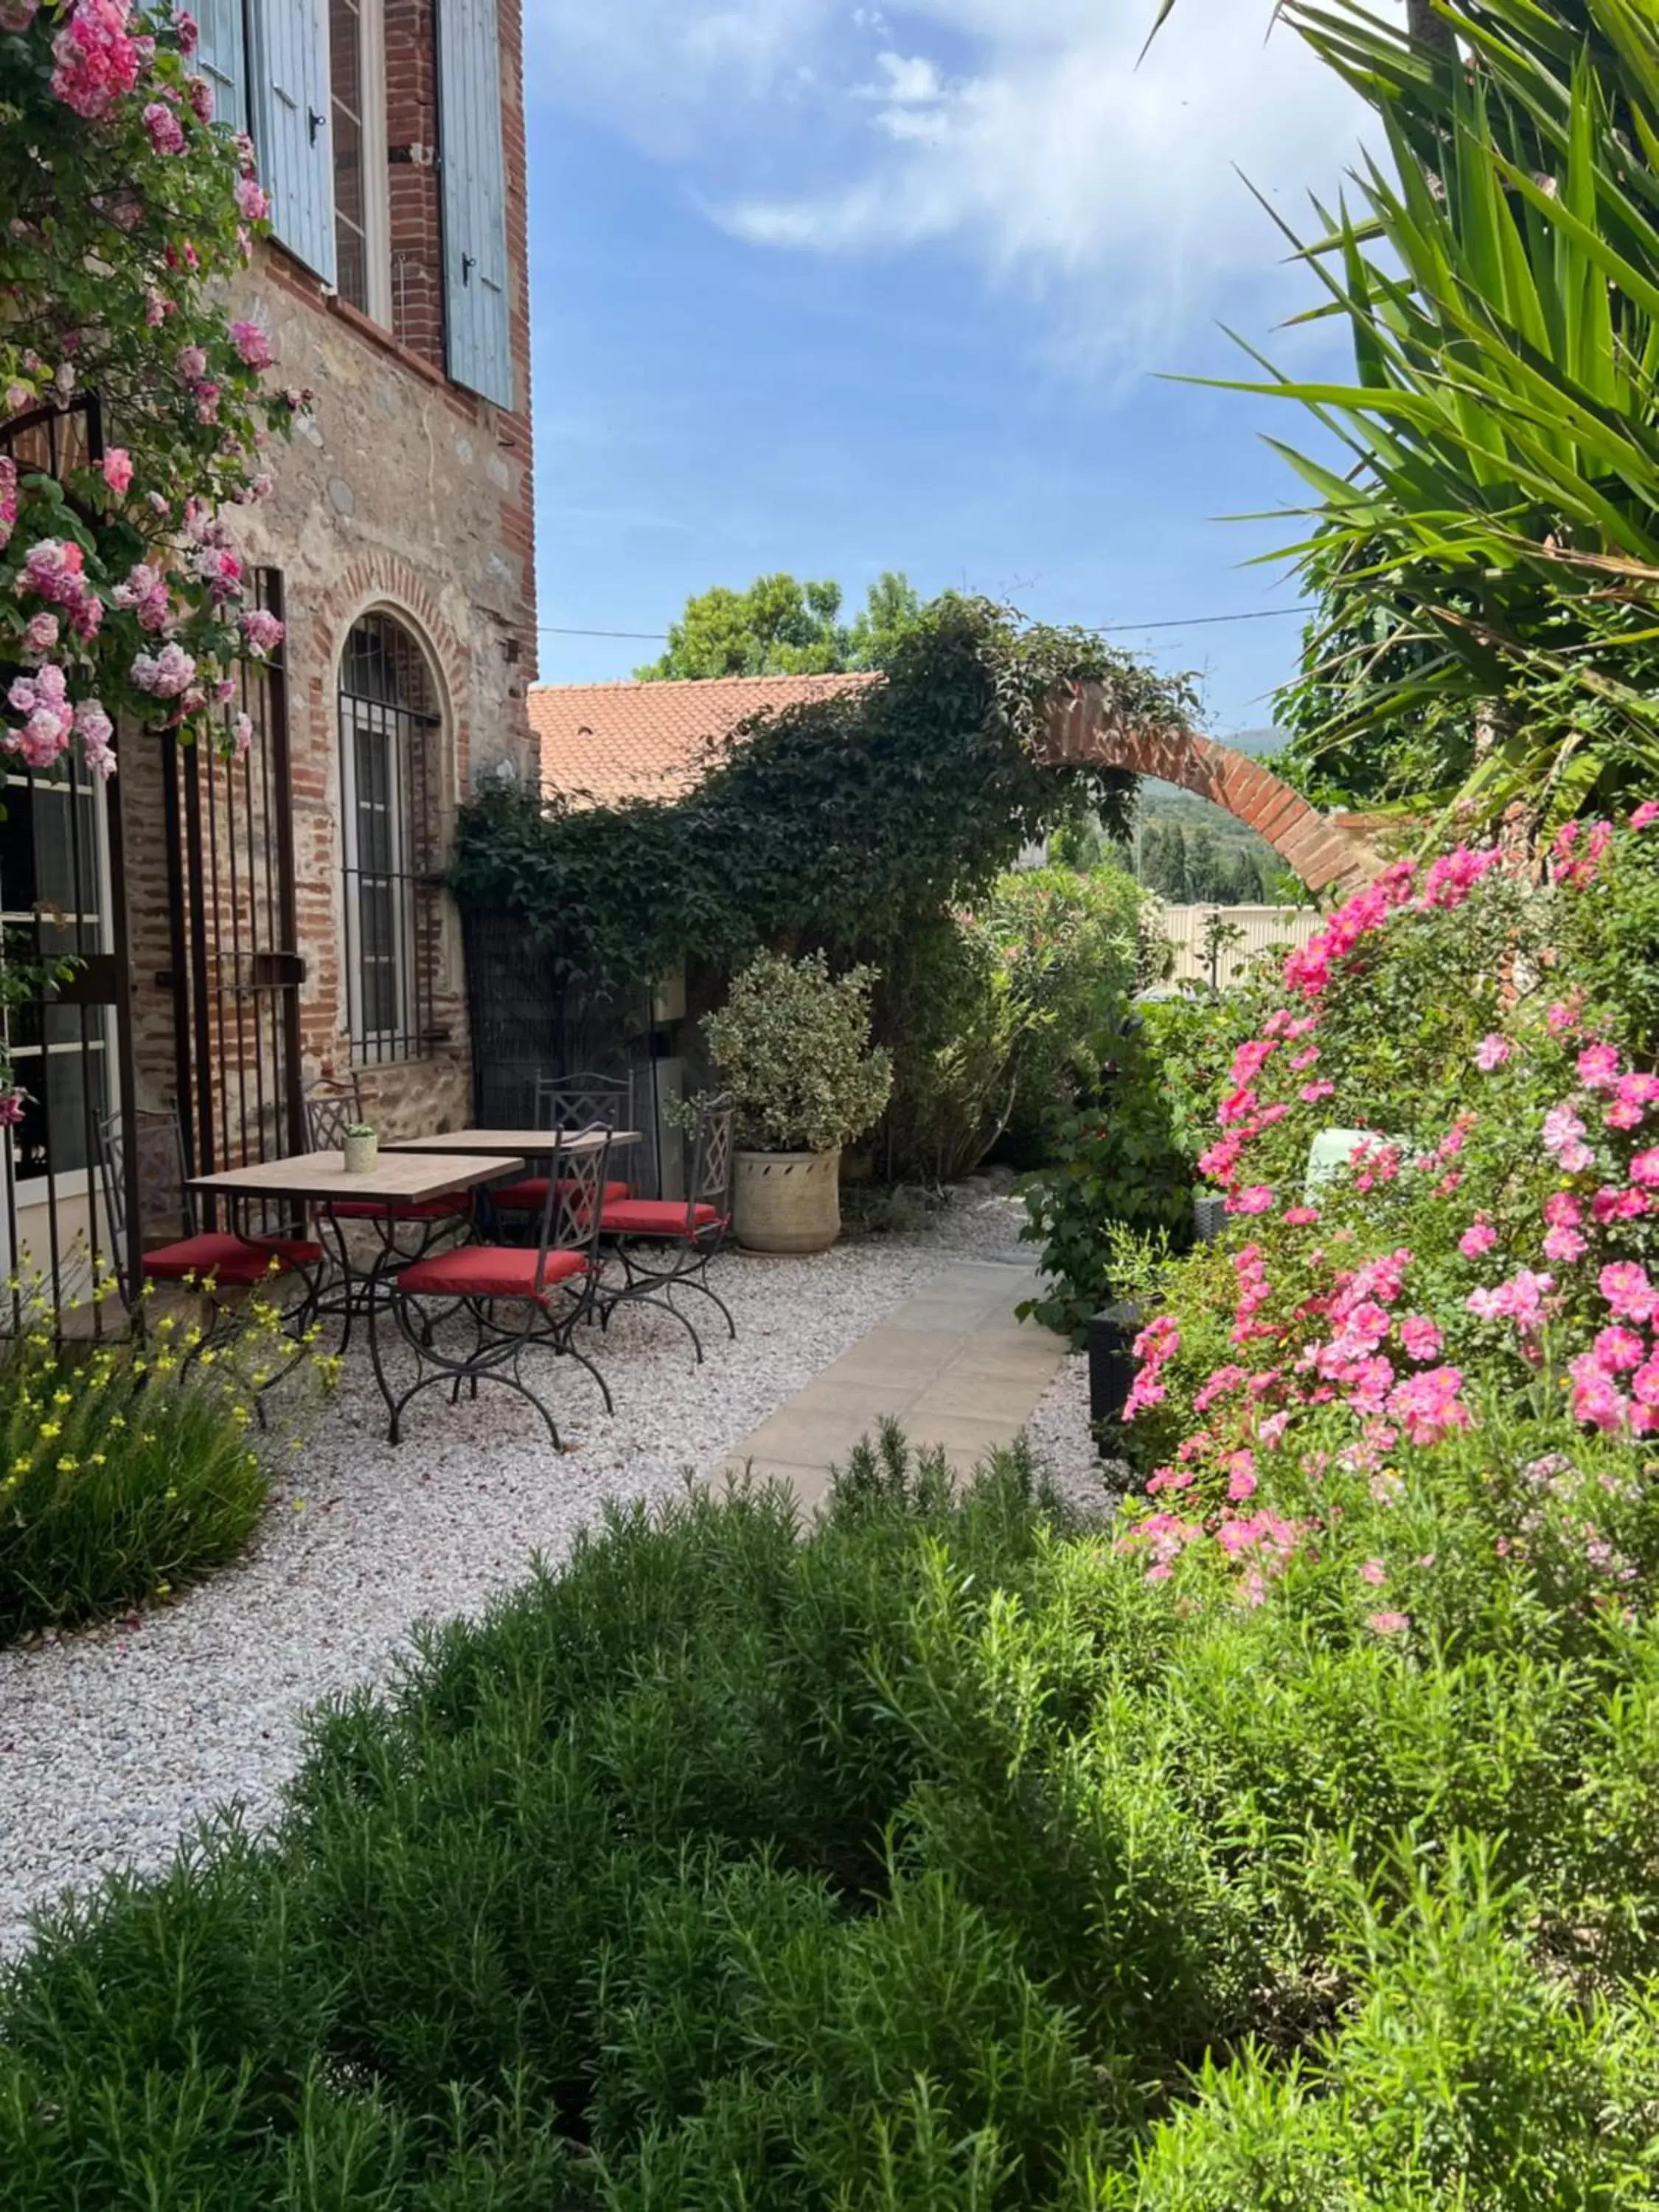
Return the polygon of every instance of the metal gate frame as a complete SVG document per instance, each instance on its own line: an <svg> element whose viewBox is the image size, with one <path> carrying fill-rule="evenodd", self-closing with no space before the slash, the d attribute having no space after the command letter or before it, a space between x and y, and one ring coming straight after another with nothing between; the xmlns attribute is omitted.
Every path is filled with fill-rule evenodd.
<svg viewBox="0 0 1659 2212"><path fill-rule="evenodd" d="M104 1231L94 1102L94 1031L108 1024L100 1057L115 1070L113 1107L131 1109L139 1097L130 877L131 827L120 763L147 744L158 747L162 784L172 967L153 979L173 998L172 1083L191 1173L305 1148L299 991L306 970L298 947L287 667L280 647L262 667L244 667L239 707L254 720L255 742L240 760L131 726L116 733L117 772L102 785L109 908L103 948L75 950L76 973L29 1004L40 1010L43 1071L46 1068L46 1007L80 1008L81 1118L87 1186L85 1244L94 1279L114 1269L129 1285L141 1281L143 1245L139 1146L123 1146L123 1249L111 1251ZM0 426L0 453L62 480L70 466L97 466L105 448L97 395L86 394L69 408L40 407ZM41 1195L30 1188L22 1203L46 1210L48 1287L63 1339L73 1247L60 1216L59 1173L48 1167ZM10 1132L0 1146L0 1199L13 1266L8 1298L12 1332L39 1325L18 1277L20 1194ZM268 568L255 575L256 602L282 617L282 577ZM108 1334L103 1300L81 1301L95 1336ZM80 811L70 804L71 872L80 869ZM84 765L70 759L71 787L83 788ZM37 895L36 929L51 916ZM41 956L38 944L21 954L33 964Z"/></svg>

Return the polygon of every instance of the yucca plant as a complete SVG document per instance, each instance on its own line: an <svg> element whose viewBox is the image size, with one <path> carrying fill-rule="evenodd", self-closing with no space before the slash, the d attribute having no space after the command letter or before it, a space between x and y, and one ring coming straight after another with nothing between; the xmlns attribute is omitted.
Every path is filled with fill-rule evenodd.
<svg viewBox="0 0 1659 2212"><path fill-rule="evenodd" d="M1315 383L1280 374L1252 347L1267 375L1240 388L1290 398L1310 410L1352 456L1346 472L1273 441L1315 496L1295 514L1313 526L1290 550L1322 599L1299 702L1319 708L1308 750L1399 746L1402 732L1419 735L1412 778L1494 814L1518 799L1547 817L1610 799L1659 773L1659 428L1654 393L1659 330L1659 21L1635 0L1416 0L1404 27L1352 0L1282 0L1276 11L1376 112L1389 160L1367 155L1334 212L1315 202L1318 234L1291 241L1326 295L1303 319L1346 318L1355 348L1356 380Z"/></svg>

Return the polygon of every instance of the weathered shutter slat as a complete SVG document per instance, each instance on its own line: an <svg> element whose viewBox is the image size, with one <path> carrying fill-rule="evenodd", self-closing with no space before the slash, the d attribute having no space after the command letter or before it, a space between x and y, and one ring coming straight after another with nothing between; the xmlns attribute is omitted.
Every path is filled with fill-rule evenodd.
<svg viewBox="0 0 1659 2212"><path fill-rule="evenodd" d="M248 125L246 47L241 0L199 0L194 10L201 35L193 66L213 88L216 119L244 131Z"/></svg>
<svg viewBox="0 0 1659 2212"><path fill-rule="evenodd" d="M447 372L454 381L505 407L513 404L499 32L495 0L438 0L441 173L445 248L446 343Z"/></svg>
<svg viewBox="0 0 1659 2212"><path fill-rule="evenodd" d="M261 180L270 196L272 232L297 258L331 283L334 280L335 261L328 56L324 0L255 0L254 137Z"/></svg>

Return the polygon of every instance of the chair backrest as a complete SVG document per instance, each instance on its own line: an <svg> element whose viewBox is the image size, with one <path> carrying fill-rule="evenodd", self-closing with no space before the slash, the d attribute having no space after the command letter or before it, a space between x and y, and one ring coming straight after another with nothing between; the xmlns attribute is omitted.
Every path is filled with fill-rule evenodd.
<svg viewBox="0 0 1659 2212"><path fill-rule="evenodd" d="M535 1285L538 1292L543 1285L548 1255L550 1250L576 1251L589 1261L587 1282L591 1287L597 1276L596 1256L600 1233L611 1145L608 1131L599 1143L559 1144L550 1163L548 1195L544 1201Z"/></svg>
<svg viewBox="0 0 1659 2212"><path fill-rule="evenodd" d="M561 1077L538 1076L536 1089L536 1127L568 1133L596 1127L613 1130L629 1126L633 1114L633 1077L611 1078L596 1073L584 1072Z"/></svg>
<svg viewBox="0 0 1659 2212"><path fill-rule="evenodd" d="M695 1130L689 1206L693 1210L699 1205L712 1205L723 1217L728 1211L733 1164L734 1101L731 1094L721 1094L702 1102Z"/></svg>
<svg viewBox="0 0 1659 2212"><path fill-rule="evenodd" d="M99 1164L112 1245L118 1255L127 1243L126 1191L127 1148L131 1142L137 1157L141 1233L145 1224L161 1220L179 1224L175 1233L186 1237L195 1233L196 1216L193 1197L186 1184L187 1166L182 1130L176 1109L137 1109L111 1115L98 1126Z"/></svg>
<svg viewBox="0 0 1659 2212"><path fill-rule="evenodd" d="M347 1130L364 1119L360 1085L355 1076L340 1079L325 1078L310 1085L304 1098L307 1148L312 1152L343 1149Z"/></svg>

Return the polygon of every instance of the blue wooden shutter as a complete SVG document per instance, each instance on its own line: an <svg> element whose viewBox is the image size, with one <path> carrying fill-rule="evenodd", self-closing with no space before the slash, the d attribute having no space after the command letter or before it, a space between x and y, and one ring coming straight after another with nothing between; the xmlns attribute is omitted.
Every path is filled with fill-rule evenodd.
<svg viewBox="0 0 1659 2212"><path fill-rule="evenodd" d="M445 251L446 348L447 373L454 381L505 407L514 404L507 262L501 75L496 0L438 0L441 173Z"/></svg>
<svg viewBox="0 0 1659 2212"><path fill-rule="evenodd" d="M270 197L273 234L300 259L331 283L335 273L331 134L325 0L257 0L253 131L260 180Z"/></svg>
<svg viewBox="0 0 1659 2212"><path fill-rule="evenodd" d="M241 0L200 0L193 11L198 18L200 38L194 66L210 85L215 95L215 118L240 131L248 128L246 49Z"/></svg>

